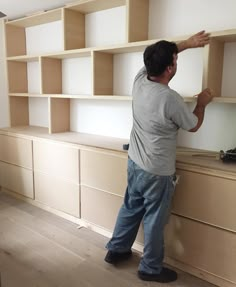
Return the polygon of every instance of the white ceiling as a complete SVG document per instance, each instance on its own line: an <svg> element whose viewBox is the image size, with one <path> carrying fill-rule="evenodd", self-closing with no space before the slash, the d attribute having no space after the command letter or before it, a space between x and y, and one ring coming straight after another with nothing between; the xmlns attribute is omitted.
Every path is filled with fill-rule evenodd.
<svg viewBox="0 0 236 287"><path fill-rule="evenodd" d="M11 20L25 16L29 14L35 13L39 11L48 10L64 6L66 4L74 2L78 2L78 0L77 1L71 0L0 0L0 11L7 15L7 17L6 18Z"/></svg>

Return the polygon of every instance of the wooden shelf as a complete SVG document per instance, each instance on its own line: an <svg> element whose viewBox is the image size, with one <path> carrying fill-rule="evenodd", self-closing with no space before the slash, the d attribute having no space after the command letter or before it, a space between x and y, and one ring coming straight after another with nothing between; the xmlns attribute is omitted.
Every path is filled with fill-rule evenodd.
<svg viewBox="0 0 236 287"><path fill-rule="evenodd" d="M132 101L132 97L130 96L125 96L107 95L101 95L97 96L93 95L89 96L85 95L75 95L57 94L59 95L54 94L52 95L46 95L52 98L68 98L72 99L89 100L104 100L121 101Z"/></svg>
<svg viewBox="0 0 236 287"><path fill-rule="evenodd" d="M127 144L128 139L123 139L103 136L93 135L84 133L68 132L49 134L47 128L32 126L22 126L7 128L0 129L0 134L19 136L23 138L37 138L63 142L78 145L79 148L86 149L90 147L95 148L100 148L108 150L119 151L127 155L127 151L123 151L123 144Z"/></svg>
<svg viewBox="0 0 236 287"><path fill-rule="evenodd" d="M236 104L236 96L235 98L231 97L214 97L212 101L214 103L221 103L232 104ZM187 102L196 102L197 100L197 98L195 97L183 97L184 101Z"/></svg>
<svg viewBox="0 0 236 287"><path fill-rule="evenodd" d="M9 97L26 97L28 98L33 97L37 97L44 98L48 96L44 94L45 95L41 94L37 94L21 93L11 93L10 92Z"/></svg>
<svg viewBox="0 0 236 287"><path fill-rule="evenodd" d="M10 61L15 62L13 61L20 62L32 62L39 61L39 56L34 56L22 55L24 56L19 56L9 57L8 56L7 61Z"/></svg>
<svg viewBox="0 0 236 287"><path fill-rule="evenodd" d="M8 97L26 97L30 98L31 97L36 98L34 97L43 98L66 98L71 99L90 100L101 100L128 101L132 101L132 97L131 96L119 95L104 95L98 96L90 95L92 96L84 95L78 95L60 94L37 94L19 93L12 93L8 95L10 96Z"/></svg>
<svg viewBox="0 0 236 287"><path fill-rule="evenodd" d="M220 153L216 151L211 151L196 149L187 148L179 147L177 150L177 159L176 157L177 164L177 168L186 169L191 170L191 165L193 170L202 173L211 174L216 176L223 177L236 180L236 163L223 163L220 157Z"/></svg>
<svg viewBox="0 0 236 287"><path fill-rule="evenodd" d="M30 16L23 18L6 22L7 28L8 26L25 27L23 28L34 26L52 22L60 20L62 20L62 10L60 7L59 9L55 9L50 11L42 12L37 13L39 14L34 14Z"/></svg>
<svg viewBox="0 0 236 287"><path fill-rule="evenodd" d="M82 1L82 3L74 3L68 4L67 3L66 8L72 9L70 10L78 11L84 14L87 14L113 8L126 5L126 0L108 0L110 1L104 0L97 1L91 0L93 1Z"/></svg>

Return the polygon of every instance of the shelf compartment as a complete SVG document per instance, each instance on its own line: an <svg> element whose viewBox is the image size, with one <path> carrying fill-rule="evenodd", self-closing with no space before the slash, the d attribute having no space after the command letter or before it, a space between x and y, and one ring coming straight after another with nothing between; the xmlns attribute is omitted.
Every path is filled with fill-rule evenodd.
<svg viewBox="0 0 236 287"><path fill-rule="evenodd" d="M77 53L57 54L56 56L48 57L42 57L42 90L44 94L60 94L79 95L92 96L92 65L91 61L90 52L86 51L87 52Z"/></svg>
<svg viewBox="0 0 236 287"><path fill-rule="evenodd" d="M223 99L225 94L229 100L231 98L234 98L234 94L231 95L230 91L235 90L235 83L234 79L229 71L233 70L232 66L236 66L232 63L236 63L236 54L229 50L230 46L228 45L236 45L236 29L222 31L216 32L211 34L210 44L205 48L206 51L205 56L204 83L204 87L208 87L213 89L217 97L222 97ZM234 100L232 99L232 103Z"/></svg>
<svg viewBox="0 0 236 287"><path fill-rule="evenodd" d="M40 74L39 61L39 57L21 57L17 58L10 58L12 59L7 61L8 69L9 89L9 93L21 93L38 94L41 92L40 83Z"/></svg>
<svg viewBox="0 0 236 287"><path fill-rule="evenodd" d="M41 96L37 97L36 96L30 97L26 94L25 96L22 94L19 96L10 95L9 99L10 111L10 123L11 127L28 126L36 126L43 127L48 129L48 99Z"/></svg>
<svg viewBox="0 0 236 287"><path fill-rule="evenodd" d="M124 35L123 40L119 39L119 41L123 41L124 43L144 40L148 40L148 22L149 0L112 0L108 1L104 0L91 0L89 1L82 1L82 3L73 4L67 5L64 11L64 20L65 42L64 44L65 50L71 49L75 49L94 46L100 46L100 44L94 43L95 39L91 40L91 36L88 32L90 23L93 26L92 22L89 22L91 18L88 20L87 16L92 16L89 14L120 7L124 7L125 11L124 19L125 23L118 25L115 21L114 24L111 20L123 18L120 15L107 20L108 24L104 26L104 19L99 31L100 24L96 18L96 26L97 32L102 31L107 26L114 26L115 31L118 26L120 31L122 25L124 28ZM113 35L117 33L114 32Z"/></svg>
<svg viewBox="0 0 236 287"><path fill-rule="evenodd" d="M53 22L62 20L62 8L58 8L60 9L57 9L41 13L16 20L6 22L6 44L7 56L9 57L13 56L26 55L27 53L27 41L26 30L27 28Z"/></svg>
<svg viewBox="0 0 236 287"><path fill-rule="evenodd" d="M94 67L93 84L93 93L95 96L108 95L131 97L133 81L138 71L143 66L142 53L121 53L115 54L105 51L93 51L93 63Z"/></svg>

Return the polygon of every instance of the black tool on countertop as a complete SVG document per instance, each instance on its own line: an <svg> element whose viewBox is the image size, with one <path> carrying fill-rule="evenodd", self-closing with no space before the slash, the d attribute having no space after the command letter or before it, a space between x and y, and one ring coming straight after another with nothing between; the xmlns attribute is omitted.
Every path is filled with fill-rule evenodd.
<svg viewBox="0 0 236 287"><path fill-rule="evenodd" d="M129 148L129 144L123 144L123 150L128 150Z"/></svg>
<svg viewBox="0 0 236 287"><path fill-rule="evenodd" d="M224 162L235 162L236 164L236 148L232 149L230 149L225 152L222 149L220 152L220 159Z"/></svg>

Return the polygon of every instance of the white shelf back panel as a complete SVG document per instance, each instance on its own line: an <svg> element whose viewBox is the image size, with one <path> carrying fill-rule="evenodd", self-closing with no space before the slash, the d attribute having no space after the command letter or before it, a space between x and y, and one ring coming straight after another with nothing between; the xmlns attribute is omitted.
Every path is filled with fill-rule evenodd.
<svg viewBox="0 0 236 287"><path fill-rule="evenodd" d="M119 7L101 11L92 13L85 15L85 33L86 37L85 42L86 47L104 46L109 45L118 44L122 44L126 42L126 31L125 33L126 25L126 8L123 6Z"/></svg>
<svg viewBox="0 0 236 287"><path fill-rule="evenodd" d="M47 129L49 125L48 116L48 98L29 98L29 120L30 126L34 126L47 127Z"/></svg>
<svg viewBox="0 0 236 287"><path fill-rule="evenodd" d="M115 101L115 102L107 100L100 101L92 100L94 101L86 100L71 100L71 130L75 132L87 133L92 134L112 137L128 139L129 138L132 126L132 102L122 102Z"/></svg>
<svg viewBox="0 0 236 287"><path fill-rule="evenodd" d="M27 65L27 69L28 87L28 93L33 94L39 94L40 92L40 73L39 62L28 62Z"/></svg>
<svg viewBox="0 0 236 287"><path fill-rule="evenodd" d="M34 26L26 28L26 47L27 55L31 55L42 54L51 52L62 51L64 47L63 46L63 28L62 21L56 21L50 23Z"/></svg>
<svg viewBox="0 0 236 287"><path fill-rule="evenodd" d="M92 67L91 58L89 57L83 57L79 58L75 58L62 60L62 94L66 94L92 95Z"/></svg>
<svg viewBox="0 0 236 287"><path fill-rule="evenodd" d="M179 54L178 55L177 66L177 70L176 74L169 84L170 87L178 92L182 96L193 96L201 92L202 90L203 65L203 51L202 47L197 49L187 50Z"/></svg>
<svg viewBox="0 0 236 287"><path fill-rule="evenodd" d="M114 55L113 75L113 85L114 95L126 95L130 96L132 95L132 91L133 83L135 77L139 70L144 66L143 59L143 55L142 51L137 53L127 53Z"/></svg>
<svg viewBox="0 0 236 287"><path fill-rule="evenodd" d="M222 79L222 87L221 96L224 97L236 97L236 82L235 77L236 57L236 43L225 43L224 54L223 72Z"/></svg>
<svg viewBox="0 0 236 287"><path fill-rule="evenodd" d="M181 146L217 151L223 150L227 150L231 148L235 148L236 144L236 133L231 131L233 127L236 122L236 109L235 105L224 104L220 103L210 103L206 109L205 116L203 124L199 130L195 133L191 133L186 131L180 130L178 138L178 145ZM195 105L196 104L192 103L188 104L191 110L193 110Z"/></svg>

